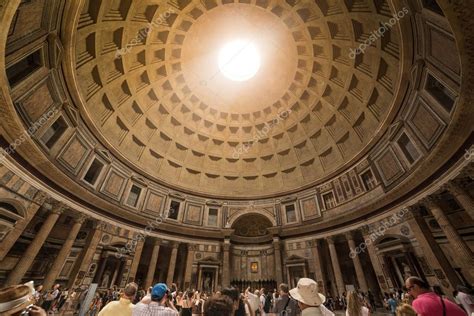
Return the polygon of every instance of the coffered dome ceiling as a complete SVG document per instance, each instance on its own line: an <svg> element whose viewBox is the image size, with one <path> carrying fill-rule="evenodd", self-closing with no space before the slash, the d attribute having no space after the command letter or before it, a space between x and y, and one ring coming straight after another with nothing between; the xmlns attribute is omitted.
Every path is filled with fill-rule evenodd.
<svg viewBox="0 0 474 316"><path fill-rule="evenodd" d="M236 3L232 1L156 1L91 1L85 1L77 26L75 53L75 72L81 110L91 129L116 156L148 177L156 179L170 186L198 193L242 197L282 193L296 190L326 179L354 163L373 146L389 125L398 108L397 99L402 63L401 35L397 24L366 49L365 53L354 57L353 50L393 15L386 1L288 1L255 0ZM218 67L218 53L225 44L236 39L244 39L253 43L260 53L262 64L255 77L243 82L232 81L223 76Z"/></svg>

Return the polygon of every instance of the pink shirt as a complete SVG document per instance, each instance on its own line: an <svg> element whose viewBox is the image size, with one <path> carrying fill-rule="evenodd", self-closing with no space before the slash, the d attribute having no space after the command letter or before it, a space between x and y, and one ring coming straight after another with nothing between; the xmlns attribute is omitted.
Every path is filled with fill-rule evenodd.
<svg viewBox="0 0 474 316"><path fill-rule="evenodd" d="M413 302L413 307L416 311L419 316L443 316L443 309L440 297L433 292L429 292L419 295ZM462 309L452 302L444 298L446 309L446 316L466 316L466 313Z"/></svg>

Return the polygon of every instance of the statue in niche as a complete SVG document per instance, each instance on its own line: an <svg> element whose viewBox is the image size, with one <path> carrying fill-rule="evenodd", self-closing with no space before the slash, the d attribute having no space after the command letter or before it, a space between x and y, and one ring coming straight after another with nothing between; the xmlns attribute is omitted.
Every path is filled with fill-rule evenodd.
<svg viewBox="0 0 474 316"><path fill-rule="evenodd" d="M412 273L410 268L406 263L402 262L403 271L403 275L405 280L411 276L412 276Z"/></svg>
<svg viewBox="0 0 474 316"><path fill-rule="evenodd" d="M108 287L109 283L110 275L110 271L108 270L104 273L100 287L104 288Z"/></svg>
<svg viewBox="0 0 474 316"><path fill-rule="evenodd" d="M210 274L206 273L204 278L203 285L203 290L206 292L210 292L212 290L211 285L211 278Z"/></svg>

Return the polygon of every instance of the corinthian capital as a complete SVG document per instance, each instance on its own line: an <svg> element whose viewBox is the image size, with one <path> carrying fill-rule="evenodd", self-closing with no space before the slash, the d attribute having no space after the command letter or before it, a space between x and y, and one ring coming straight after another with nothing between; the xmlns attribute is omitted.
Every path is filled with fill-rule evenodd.
<svg viewBox="0 0 474 316"><path fill-rule="evenodd" d="M466 194L466 192L462 186L462 182L461 184L458 180L451 180L445 184L445 188L453 195L455 196L462 195Z"/></svg>
<svg viewBox="0 0 474 316"><path fill-rule="evenodd" d="M439 205L440 197L436 195L431 195L426 197L421 201L423 205L430 209L437 208L441 207Z"/></svg>

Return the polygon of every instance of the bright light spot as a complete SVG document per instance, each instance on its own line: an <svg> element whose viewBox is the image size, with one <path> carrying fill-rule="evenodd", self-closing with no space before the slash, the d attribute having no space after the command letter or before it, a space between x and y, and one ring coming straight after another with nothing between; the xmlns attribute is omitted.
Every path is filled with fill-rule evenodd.
<svg viewBox="0 0 474 316"><path fill-rule="evenodd" d="M233 81L245 81L253 78L260 68L261 62L260 56L255 46L251 41L245 40L236 40L229 43L222 48L219 54L218 62L220 71L222 72L224 76Z"/></svg>

